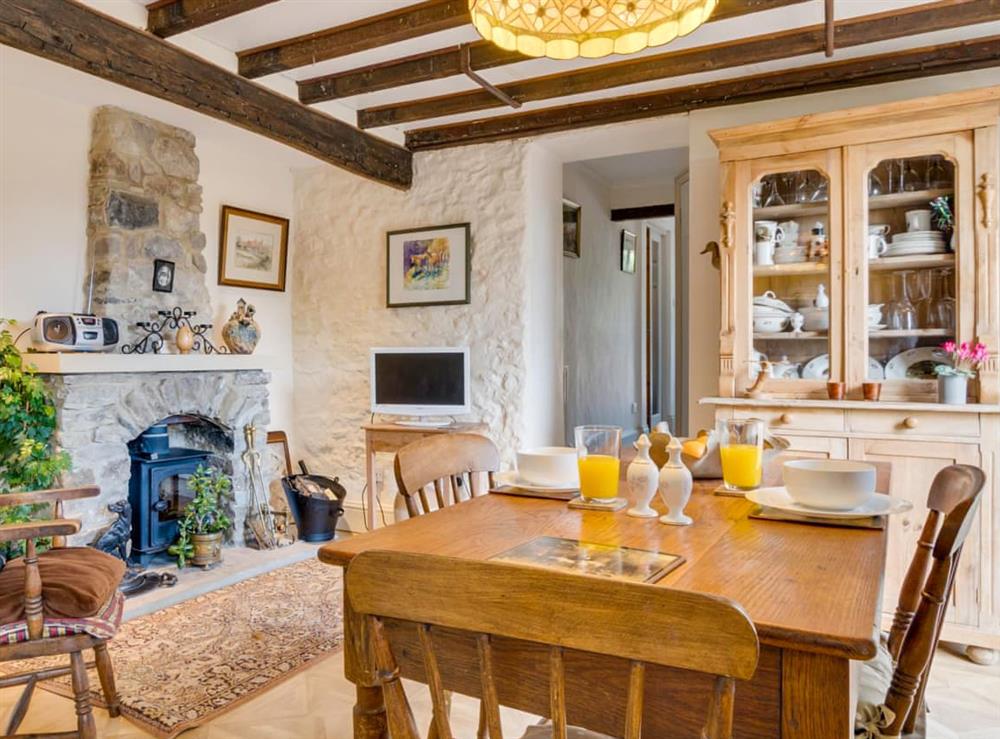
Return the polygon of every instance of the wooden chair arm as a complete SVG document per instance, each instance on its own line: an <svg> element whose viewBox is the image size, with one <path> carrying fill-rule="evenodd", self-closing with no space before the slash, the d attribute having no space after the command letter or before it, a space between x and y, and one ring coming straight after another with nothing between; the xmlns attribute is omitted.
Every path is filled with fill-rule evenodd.
<svg viewBox="0 0 1000 739"><path fill-rule="evenodd" d="M63 501L95 497L100 494L100 488L94 485L69 488L50 489L26 492L13 492L0 494L0 508L5 507L51 503Z"/></svg>
<svg viewBox="0 0 1000 739"><path fill-rule="evenodd" d="M80 521L73 519L56 519L52 520L22 523L16 523L0 525L0 542L17 541L48 537L57 537L75 534L79 531L81 526Z"/></svg>

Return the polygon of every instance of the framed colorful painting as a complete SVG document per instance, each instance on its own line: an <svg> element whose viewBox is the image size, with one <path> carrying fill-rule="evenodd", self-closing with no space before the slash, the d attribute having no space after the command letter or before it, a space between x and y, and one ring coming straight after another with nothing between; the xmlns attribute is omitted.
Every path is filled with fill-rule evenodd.
<svg viewBox="0 0 1000 739"><path fill-rule="evenodd" d="M221 218L218 284L281 291L285 290L288 243L288 219L223 205Z"/></svg>
<svg viewBox="0 0 1000 739"><path fill-rule="evenodd" d="M387 307L401 307L465 304L470 302L471 250L470 223L387 232Z"/></svg>

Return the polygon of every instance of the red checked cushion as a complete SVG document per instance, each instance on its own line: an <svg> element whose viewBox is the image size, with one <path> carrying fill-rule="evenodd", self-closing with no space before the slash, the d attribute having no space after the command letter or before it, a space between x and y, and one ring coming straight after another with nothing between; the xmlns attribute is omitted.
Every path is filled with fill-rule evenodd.
<svg viewBox="0 0 1000 739"><path fill-rule="evenodd" d="M90 547L49 549L39 555L39 570L42 583L43 615L44 619L75 619L95 616L109 603L125 572L125 564L119 559ZM0 573L0 625L10 624L24 619L25 567L23 557L8 563Z"/></svg>
<svg viewBox="0 0 1000 739"><path fill-rule="evenodd" d="M124 597L120 591L115 590L110 599L94 616L73 619L61 618L44 618L41 635L43 639L85 634L101 640L108 640L114 637L121 622L124 605ZM0 625L0 647L30 640L29 628L26 621L22 620L6 624Z"/></svg>

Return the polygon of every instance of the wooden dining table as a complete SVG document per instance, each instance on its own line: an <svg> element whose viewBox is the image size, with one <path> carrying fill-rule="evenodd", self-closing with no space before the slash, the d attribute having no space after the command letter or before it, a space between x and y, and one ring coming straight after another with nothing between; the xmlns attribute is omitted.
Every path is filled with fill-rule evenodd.
<svg viewBox="0 0 1000 739"><path fill-rule="evenodd" d="M715 481L699 481L686 511L694 520L693 526L677 527L616 512L576 510L559 501L491 494L362 535L329 542L318 550L321 561L346 568L356 554L368 550L391 550L484 560L543 535L599 544L631 547L684 556L683 563L652 586L725 596L742 605L756 626L762 650L754 679L737 685L734 733L739 738L844 739L852 734L857 672L861 662L876 654L886 543L886 532L749 518L753 504L746 499L714 495ZM700 674L663 668L647 674L644 737L697 737L710 687ZM345 673L356 686L355 739L381 739L387 736L382 698L369 659L366 631L345 597ZM498 691L502 704L538 715L547 715L549 698L544 650L527 642L501 649ZM570 720L615 735L621 727L613 702L624 703L626 675L587 672L592 666L581 658L576 682L567 683ZM475 647L455 634L450 655L440 661L445 689L480 697ZM416 632L400 628L393 633L393 644L403 677L425 681Z"/></svg>

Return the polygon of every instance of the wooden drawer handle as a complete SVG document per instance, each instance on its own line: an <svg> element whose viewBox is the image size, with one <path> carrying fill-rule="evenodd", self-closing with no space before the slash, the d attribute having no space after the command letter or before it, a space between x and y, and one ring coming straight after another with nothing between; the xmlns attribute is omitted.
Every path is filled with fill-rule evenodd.
<svg viewBox="0 0 1000 739"><path fill-rule="evenodd" d="M782 424L790 424L792 421L792 415L789 413L782 413L777 420Z"/></svg>
<svg viewBox="0 0 1000 739"><path fill-rule="evenodd" d="M905 428L909 429L913 429L917 428L919 424L919 420L917 418L909 416L904 418L902 424Z"/></svg>

